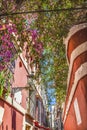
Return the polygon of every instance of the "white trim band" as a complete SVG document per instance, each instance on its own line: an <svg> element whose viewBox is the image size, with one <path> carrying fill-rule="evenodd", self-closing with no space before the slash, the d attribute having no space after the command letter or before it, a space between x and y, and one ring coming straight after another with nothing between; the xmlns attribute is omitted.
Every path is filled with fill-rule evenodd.
<svg viewBox="0 0 87 130"><path fill-rule="evenodd" d="M25 67L29 74L28 67L28 65L26 61L26 59L25 61L22 55L22 54L21 52L20 57Z"/></svg>
<svg viewBox="0 0 87 130"><path fill-rule="evenodd" d="M23 114L25 114L25 109L13 99L9 96L6 98L6 100L10 105L14 105L12 106L14 107Z"/></svg>
<svg viewBox="0 0 87 130"><path fill-rule="evenodd" d="M77 125L80 125L82 122L80 110L77 98L75 98L74 103L74 109L76 117Z"/></svg>
<svg viewBox="0 0 87 130"><path fill-rule="evenodd" d="M4 113L5 109L1 106L0 107L0 126L2 124L3 120Z"/></svg>
<svg viewBox="0 0 87 130"><path fill-rule="evenodd" d="M79 80L86 75L87 75L87 62L83 64L82 64L77 71L76 70L74 84L72 86L71 92L69 97L68 104L67 104L64 118L63 122L65 123L69 109L74 95L76 88L77 85Z"/></svg>
<svg viewBox="0 0 87 130"><path fill-rule="evenodd" d="M84 24L79 24L72 27L69 32L67 37L65 38L64 39L64 43L66 46L66 54L67 56L67 52L69 41L69 40L71 37L73 35L77 32L87 27L87 23L82 23ZM67 60L68 62L68 59Z"/></svg>
<svg viewBox="0 0 87 130"><path fill-rule="evenodd" d="M67 82L67 89L69 87L69 83L72 69L73 63L76 58L77 57L84 52L87 51L87 41L85 42L84 43L80 45L74 50L73 51L71 55L70 61L69 72Z"/></svg>

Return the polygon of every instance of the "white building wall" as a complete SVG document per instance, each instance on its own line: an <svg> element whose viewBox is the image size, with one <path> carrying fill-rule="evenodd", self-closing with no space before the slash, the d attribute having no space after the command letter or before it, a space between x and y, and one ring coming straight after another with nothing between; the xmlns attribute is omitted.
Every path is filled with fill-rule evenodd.
<svg viewBox="0 0 87 130"><path fill-rule="evenodd" d="M54 113L54 108L56 107L52 106L52 128L54 128L54 118L55 114Z"/></svg>

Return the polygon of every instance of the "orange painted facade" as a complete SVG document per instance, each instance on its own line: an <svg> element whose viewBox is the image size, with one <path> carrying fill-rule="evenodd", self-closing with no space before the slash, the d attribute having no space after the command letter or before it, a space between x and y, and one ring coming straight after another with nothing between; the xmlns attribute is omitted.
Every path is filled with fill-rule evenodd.
<svg viewBox="0 0 87 130"><path fill-rule="evenodd" d="M65 40L66 47L67 59L69 66L69 71L67 85L67 93L65 105L64 112L63 120L64 124L64 130L87 130L87 24L85 23L77 25L76 25L71 29L69 34L67 38Z"/></svg>

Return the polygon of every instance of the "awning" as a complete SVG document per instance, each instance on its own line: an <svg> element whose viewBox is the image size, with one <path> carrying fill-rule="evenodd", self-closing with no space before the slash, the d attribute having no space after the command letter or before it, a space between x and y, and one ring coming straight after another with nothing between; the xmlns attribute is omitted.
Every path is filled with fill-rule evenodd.
<svg viewBox="0 0 87 130"><path fill-rule="evenodd" d="M52 130L50 128L42 126L43 125L40 125L38 121L34 121L34 126L39 127L37 128L41 128L45 130Z"/></svg>

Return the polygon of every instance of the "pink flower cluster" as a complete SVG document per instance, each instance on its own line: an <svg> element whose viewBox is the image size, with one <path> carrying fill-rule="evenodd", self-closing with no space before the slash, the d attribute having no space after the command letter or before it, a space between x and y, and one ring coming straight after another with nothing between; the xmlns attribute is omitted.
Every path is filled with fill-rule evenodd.
<svg viewBox="0 0 87 130"><path fill-rule="evenodd" d="M32 38L33 43L34 42L33 46L38 55L41 56L43 51L43 46L42 42L38 42L37 38L38 40L38 34L37 30L30 30Z"/></svg>
<svg viewBox="0 0 87 130"><path fill-rule="evenodd" d="M13 36L14 38L13 34L17 35L17 32L16 25L11 22L13 21L8 21L10 22L6 25L5 26L6 29L5 29L4 33L2 33L1 37L0 52L0 71L4 69L5 68L7 63L11 61L11 60L15 54L14 43L12 41ZM38 42L38 36L39 38L38 31L36 30L32 30L29 28L30 29L25 31L28 31L29 34L32 38L32 45L35 52L37 53L38 57L41 57L42 56L43 48L43 44L40 42ZM0 25L0 28L3 32L2 28L3 25Z"/></svg>
<svg viewBox="0 0 87 130"><path fill-rule="evenodd" d="M15 25L8 25L10 24L6 25L6 29L7 29L5 33L1 36L1 40L0 51L0 71L1 71L5 68L7 63L11 61L11 57L12 59L15 52L14 45L11 38L13 36L10 34L18 32L17 31Z"/></svg>
<svg viewBox="0 0 87 130"><path fill-rule="evenodd" d="M31 31L31 27L32 23L36 20L34 19L37 19L38 16L36 14L34 15L33 13L33 17L29 18L27 14L26 18L24 15L24 19L26 19L24 23L25 23L25 27L24 25L25 30L29 32L31 37L32 37L32 41L34 49L37 53L39 56L40 58L42 56L43 48L43 44L40 42L39 44L38 39L39 35L37 30L36 29L32 30Z"/></svg>

